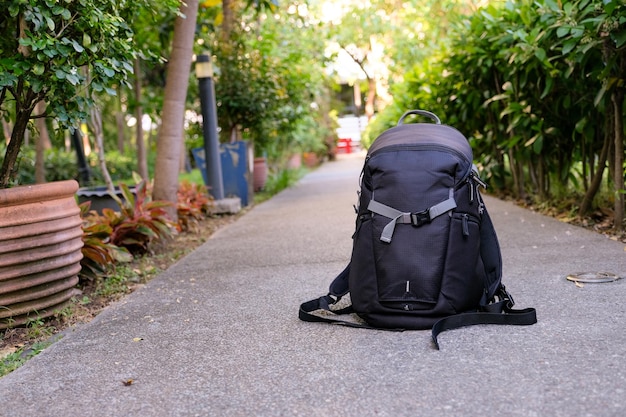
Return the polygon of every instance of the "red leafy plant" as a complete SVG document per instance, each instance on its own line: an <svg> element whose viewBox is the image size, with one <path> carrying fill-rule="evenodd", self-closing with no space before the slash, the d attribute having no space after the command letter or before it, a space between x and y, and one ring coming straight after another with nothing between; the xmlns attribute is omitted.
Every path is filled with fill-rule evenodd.
<svg viewBox="0 0 626 417"><path fill-rule="evenodd" d="M132 255L141 255L148 252L150 244L156 241L170 239L176 232L176 228L165 209L173 204L166 201L152 201L148 194L147 183L142 181L136 186L134 195L126 184L120 184L123 199L119 212L107 208L103 209L103 216L112 228L111 241L114 245L126 248Z"/></svg>
<svg viewBox="0 0 626 417"><path fill-rule="evenodd" d="M207 217L213 205L212 197L210 197L205 186L197 184L185 180L180 183L177 195L177 207L178 223L177 227L178 231L185 231L192 230L198 227L199 220Z"/></svg>
<svg viewBox="0 0 626 417"><path fill-rule="evenodd" d="M80 205L83 222L83 254L81 279L93 279L104 274L118 263L131 262L135 256L144 254L150 251L150 246L157 241L166 241L179 231L187 231L198 226L198 221L207 216L212 206L212 200L204 186L184 181L179 186L177 208L178 224L171 221L166 210L172 203L163 201L152 201L147 183L140 180L133 193L127 185L120 184L122 198L115 198L120 207L120 211L104 208L101 215L90 209L90 201Z"/></svg>
<svg viewBox="0 0 626 417"><path fill-rule="evenodd" d="M134 258L126 248L118 247L110 242L110 238L113 231L112 227L103 221L103 217L98 215L95 211L90 211L91 202L87 201L79 205L81 212L83 234L82 239L83 242L80 278L84 280L93 280L102 275L112 266L118 263L129 262Z"/></svg>

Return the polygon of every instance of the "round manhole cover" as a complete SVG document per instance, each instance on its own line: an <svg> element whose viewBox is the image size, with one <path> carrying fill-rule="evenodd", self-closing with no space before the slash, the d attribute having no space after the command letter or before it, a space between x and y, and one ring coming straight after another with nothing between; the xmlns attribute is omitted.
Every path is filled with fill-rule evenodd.
<svg viewBox="0 0 626 417"><path fill-rule="evenodd" d="M621 277L613 273L607 272L583 272L579 273L569 274L566 279L578 283L601 283L612 282L621 278Z"/></svg>

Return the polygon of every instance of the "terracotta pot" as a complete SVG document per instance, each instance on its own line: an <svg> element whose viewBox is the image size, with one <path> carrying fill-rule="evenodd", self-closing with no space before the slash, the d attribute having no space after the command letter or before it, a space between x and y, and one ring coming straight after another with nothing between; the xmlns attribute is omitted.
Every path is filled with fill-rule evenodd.
<svg viewBox="0 0 626 417"><path fill-rule="evenodd" d="M287 166L288 169L297 169L301 168L302 164L302 154L298 153L291 156L288 161Z"/></svg>
<svg viewBox="0 0 626 417"><path fill-rule="evenodd" d="M74 180L0 189L0 329L25 324L30 317L47 317L63 307L78 291L74 288L78 282L78 274L81 268L80 263L82 256L82 222L79 209L75 199L78 183Z"/></svg>
<svg viewBox="0 0 626 417"><path fill-rule="evenodd" d="M268 173L267 161L265 157L254 157L253 174L253 185L254 191L258 191L262 190L265 186L267 181Z"/></svg>
<svg viewBox="0 0 626 417"><path fill-rule="evenodd" d="M312 152L304 152L303 157L304 163L307 167L312 168L316 167L320 162L318 155Z"/></svg>

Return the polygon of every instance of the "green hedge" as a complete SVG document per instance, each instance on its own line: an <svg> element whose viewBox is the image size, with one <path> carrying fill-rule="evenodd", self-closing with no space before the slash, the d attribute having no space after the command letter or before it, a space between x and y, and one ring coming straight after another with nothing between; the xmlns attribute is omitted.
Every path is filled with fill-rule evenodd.
<svg viewBox="0 0 626 417"><path fill-rule="evenodd" d="M394 105L387 108L370 128L369 140L395 123L404 110L418 108L434 111L448 124L455 126L470 139L479 165L491 185L508 194L545 201L573 193L579 194L580 213L588 211L604 177L613 188L617 209L624 191L624 94L626 87L626 6L622 0L524 1L497 2L455 22L448 44L429 60L419 63L394 90Z"/></svg>

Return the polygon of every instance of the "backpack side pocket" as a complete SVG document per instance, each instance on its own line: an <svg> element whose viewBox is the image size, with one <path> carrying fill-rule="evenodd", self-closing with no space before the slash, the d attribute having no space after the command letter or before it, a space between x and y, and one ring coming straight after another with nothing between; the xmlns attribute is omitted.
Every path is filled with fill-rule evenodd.
<svg viewBox="0 0 626 417"><path fill-rule="evenodd" d="M457 313L477 308L484 290L484 270L480 256L480 224L478 219L469 213L453 213L450 225L450 232L443 276L441 294Z"/></svg>

